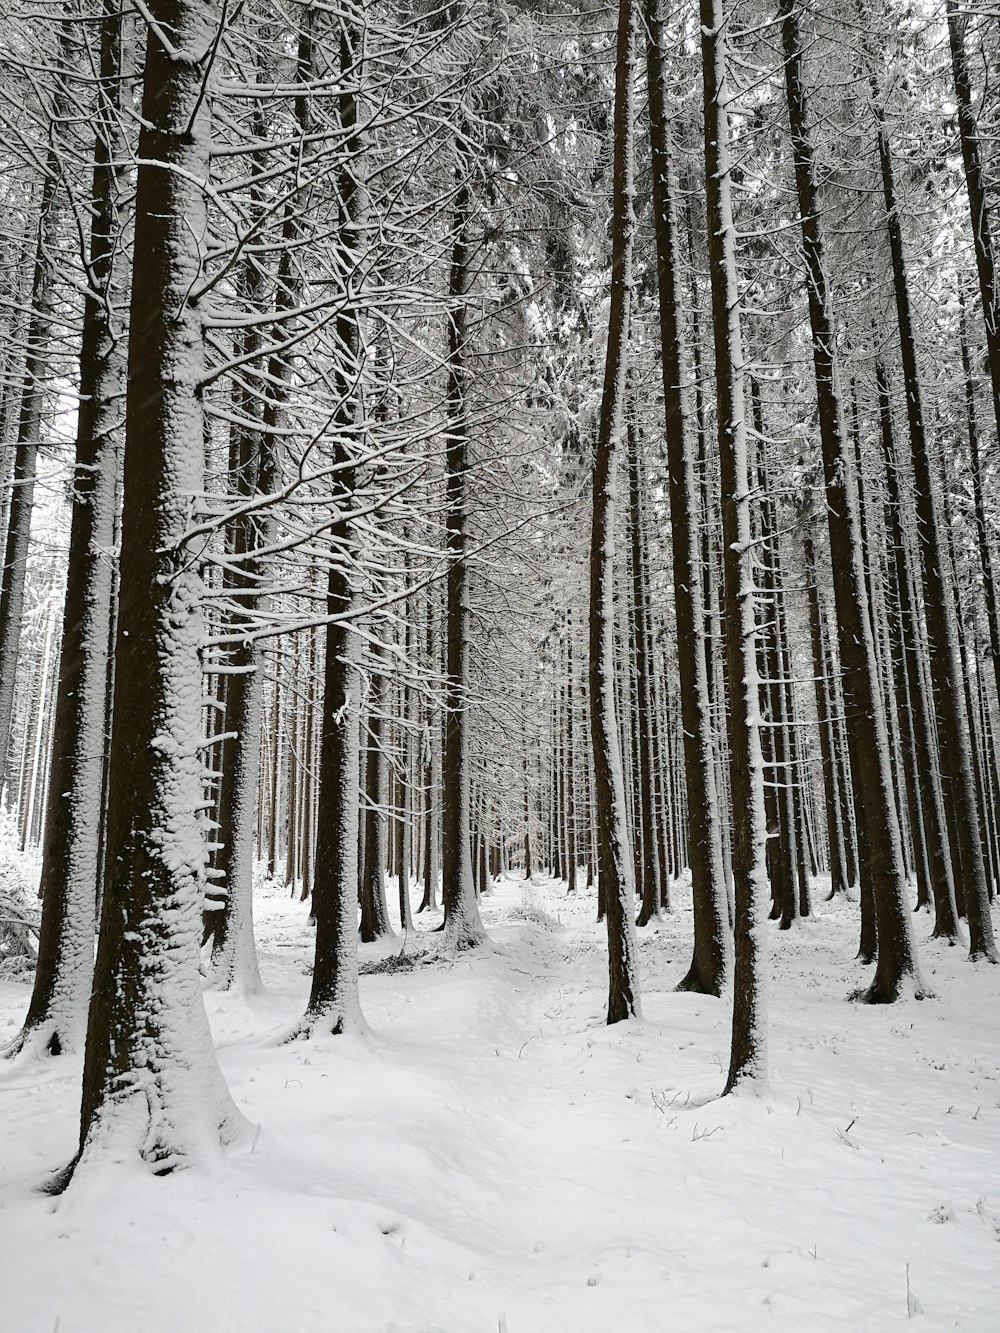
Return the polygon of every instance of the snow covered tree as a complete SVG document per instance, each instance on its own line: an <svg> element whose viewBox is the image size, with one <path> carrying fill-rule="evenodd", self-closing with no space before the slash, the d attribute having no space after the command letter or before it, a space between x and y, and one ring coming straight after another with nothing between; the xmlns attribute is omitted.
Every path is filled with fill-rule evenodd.
<svg viewBox="0 0 1000 1333"><path fill-rule="evenodd" d="M450 948L470 948L482 942L484 935L473 884L471 856L471 726L469 714L469 603L468 474L470 466L470 358L469 302L474 276L476 242L472 175L471 116L462 106L455 128L455 186L448 288L447 333L447 416L445 453L447 558L445 633L444 750L442 764L442 894L445 916L445 939Z"/></svg>
<svg viewBox="0 0 1000 1333"><path fill-rule="evenodd" d="M136 201L123 493L121 578L110 769L107 869L101 927L85 1052L79 1157L75 1166L140 1157L158 1174L202 1161L239 1134L243 1122L230 1097L214 1053L200 990L199 956L206 859L200 823L203 765L200 725L203 630L201 583L186 541L194 496L201 490L204 440L201 380L204 371L202 271L211 146L210 82L226 15L212 0L154 0L148 9Z"/></svg>
<svg viewBox="0 0 1000 1333"><path fill-rule="evenodd" d="M675 608L694 917L694 957L678 988L719 995L728 983L731 966L731 946L723 866L705 639L705 622L693 433L690 427L685 358L680 246L674 200L675 188L666 83L666 27L661 0L645 0L644 23L646 33L650 136L653 174L654 233L656 242L661 352L669 490Z"/></svg>
<svg viewBox="0 0 1000 1333"><path fill-rule="evenodd" d="M33 992L23 1030L5 1054L74 1052L82 1046L92 978L106 728L109 643L116 571L113 552L124 380L124 335L121 326L122 260L118 253L123 237L122 14L108 2L97 25L99 83L92 189L93 206L80 362L80 386L70 543L55 716L49 799L46 814L40 888L42 920Z"/></svg>
<svg viewBox="0 0 1000 1333"><path fill-rule="evenodd" d="M592 521L590 559L589 683L600 880L607 925L609 952L609 1024L640 1015L640 1007L634 913L635 891L625 814L625 791L614 691L614 525L618 470L625 430L629 335L633 305L634 183L634 84L636 56L635 17L632 0L619 0L615 70L614 151L611 297L604 381L592 479Z"/></svg>
<svg viewBox="0 0 1000 1333"><path fill-rule="evenodd" d="M923 993L907 900L900 830L894 795L885 716L863 570L855 472L848 454L840 393L834 312L824 256L823 215L818 194L804 78L803 46L797 0L780 0L786 93L792 140L810 320L838 622L839 644L851 747L851 767L856 791L863 791L866 857L861 874L868 876L879 937L876 975L862 997L869 1002L886 1003L896 999L906 978L919 996Z"/></svg>
<svg viewBox="0 0 1000 1333"><path fill-rule="evenodd" d="M736 235L732 213L728 102L730 97L725 8L721 0L700 0L707 227L711 280L723 544L725 649L730 695L730 781L733 827L732 862L735 898L735 950L733 1026L727 1093L767 1081L766 1002L765 823L750 517L743 345L736 259Z"/></svg>

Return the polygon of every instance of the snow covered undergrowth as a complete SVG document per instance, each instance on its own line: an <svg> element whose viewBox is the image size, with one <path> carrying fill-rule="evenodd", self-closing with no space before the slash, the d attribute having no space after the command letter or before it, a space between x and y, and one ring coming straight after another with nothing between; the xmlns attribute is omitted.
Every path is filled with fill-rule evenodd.
<svg viewBox="0 0 1000 1333"><path fill-rule="evenodd" d="M856 907L819 904L820 917L772 938L770 1096L717 1099L728 1061L728 1003L671 992L688 965L690 920L683 888L674 914L641 932L644 1022L605 1028L606 955L591 896L507 879L482 906L495 948L361 977L371 1037L274 1045L305 1007L312 936L302 905L276 893L256 906L265 997L207 996L221 1061L240 1108L261 1127L252 1149L223 1160L216 1175L189 1172L158 1180L139 1167L109 1169L58 1201L36 1193L48 1174L71 1158L76 1140L80 1067L61 1062L0 1075L0 1328L16 1333L404 1333L634 1333L657 1330L953 1328L1000 1328L1000 969L970 966L961 950L923 941L922 962L939 998L873 1009L845 1002L864 974L855 961ZM0 1041L14 1034L29 1000L27 984L0 981ZM393 952L384 945L361 948L366 963ZM434 947L423 917L418 945Z"/></svg>

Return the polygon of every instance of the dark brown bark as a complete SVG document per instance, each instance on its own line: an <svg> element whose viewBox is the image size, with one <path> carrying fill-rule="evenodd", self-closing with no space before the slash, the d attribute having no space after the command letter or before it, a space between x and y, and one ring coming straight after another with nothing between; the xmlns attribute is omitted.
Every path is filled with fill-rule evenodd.
<svg viewBox="0 0 1000 1333"><path fill-rule="evenodd" d="M590 560L589 680L601 898L607 922L609 954L609 997L607 1019L609 1024L640 1015L634 912L634 888L626 822L625 790L615 697L614 552L617 473L624 432L628 345L632 296L632 258L634 231L634 130L633 91L635 52L633 0L619 0L615 76L611 302L603 390L592 478L592 521Z"/></svg>
<svg viewBox="0 0 1000 1333"><path fill-rule="evenodd" d="M995 420L1000 435L1000 298L992 214L988 201L979 128L975 111L971 77L965 43L969 15L961 9L957 0L946 0L946 8L953 75L958 113L958 123L970 210L970 219L980 287Z"/></svg>
<svg viewBox="0 0 1000 1333"><path fill-rule="evenodd" d="M878 557L869 544L865 480L861 449L859 416L856 393L852 401L851 443L860 547L860 557L864 580L865 605L871 629L880 696L884 711L886 697L883 665L877 628L879 616L873 585L873 562ZM858 878L860 906L860 931L858 957L864 963L873 962L877 955L877 926L871 876L868 870L868 849L864 809L864 793L857 783L852 781L855 827L861 831L859 839L859 859L863 868ZM852 771L856 771L856 740L846 713L846 701L844 716L847 733L848 755ZM885 721L887 741L890 746L890 770L891 766L891 746L890 723L887 715ZM905 855L903 861L903 874L906 878ZM902 850L902 830L900 830L900 842ZM896 808L898 821L899 807L897 803ZM895 793L895 781L891 789Z"/></svg>
<svg viewBox="0 0 1000 1333"><path fill-rule="evenodd" d="M568 871L567 880L567 892L575 892L577 888L578 861L576 771L575 666L573 647L573 627L572 616L567 616L567 623L565 692L565 724L566 756L565 763L566 785L566 838Z"/></svg>
<svg viewBox="0 0 1000 1333"><path fill-rule="evenodd" d="M992 664L996 696L1000 701L1000 612L998 608L991 547L986 518L983 482L983 471L975 403L975 384L973 380L969 345L967 312L963 293L960 288L961 317L960 333L965 399L967 436L969 443L976 535L989 639L989 652Z"/></svg>
<svg viewBox="0 0 1000 1333"><path fill-rule="evenodd" d="M286 807L285 883L294 897L297 872L298 839L297 834L299 750L300 742L299 657L294 652L295 640L292 641L294 667L286 723L289 743L288 750L288 771Z"/></svg>
<svg viewBox="0 0 1000 1333"><path fill-rule="evenodd" d="M920 771L918 767L914 720L905 660L906 643L902 627L902 610L904 599L912 605L912 590L908 585L904 594L901 588L897 564L893 560L888 573L886 600L887 631L897 711L901 725L902 754L909 827L913 845L914 868L917 882L917 911L931 905L930 873L922 811ZM885 507L884 526L890 545L893 520L888 501Z"/></svg>
<svg viewBox="0 0 1000 1333"><path fill-rule="evenodd" d="M899 333L911 458L914 474L917 528L930 668L938 714L939 750L943 775L950 789L962 866L970 936L970 956L1000 964L990 913L978 814L969 718L966 708L952 594L948 582L936 480L932 474L925 427L921 387L892 157L882 112L878 113L878 145ZM878 81L873 73L872 85L877 107L879 102ZM937 926L950 937L951 922L940 922Z"/></svg>
<svg viewBox="0 0 1000 1333"><path fill-rule="evenodd" d="M115 587L113 557L117 488L122 442L122 396L125 374L124 339L116 312L115 253L121 237L120 199L123 149L120 124L121 14L109 1L103 11L100 40L100 89L92 189L93 209L80 361L80 401L75 452L70 541L53 734L50 786L55 795L47 804L39 894L42 904L38 956L31 999L21 1034L3 1053L11 1057L25 1049L56 1055L81 1048L91 985L100 843L100 807L103 790L110 635Z"/></svg>
<svg viewBox="0 0 1000 1333"><path fill-rule="evenodd" d="M771 918L780 920L780 929L789 929L798 915L798 897L796 879L794 813L790 786L789 743L780 630L781 579L777 543L777 521L764 454L764 426L759 383L754 375L749 380L752 416L759 458L756 470L759 495L759 576L763 620L758 637L758 659L762 685L761 696L767 707L762 746L765 768L765 806L768 822L768 863L772 894Z"/></svg>
<svg viewBox="0 0 1000 1333"><path fill-rule="evenodd" d="M636 848L640 849L636 886L641 902L637 924L644 927L657 912L660 899L653 810L652 733L653 729L649 622L648 609L649 587L643 524L643 474L638 427L634 412L630 410L627 429L628 519L631 553L631 609L635 683L634 702L635 740L633 760L636 779L635 813L637 828Z"/></svg>
<svg viewBox="0 0 1000 1333"><path fill-rule="evenodd" d="M53 351L52 324L56 309L55 277L58 246L58 191L61 168L60 138L71 98L65 82L74 47L74 21L68 17L60 27L53 64L55 68L53 101L49 117L49 144L45 155L36 225L29 314L25 334L25 356L7 514L2 569L0 573L0 798L10 776L8 764L24 605L29 543L39 447Z"/></svg>
<svg viewBox="0 0 1000 1333"><path fill-rule="evenodd" d="M289 356L279 353L268 358L265 399L260 415L262 430L243 424L233 427L230 446L230 485L241 511L227 523L227 558L222 584L229 604L225 608L234 641L226 660L225 732L228 737L222 747L218 811L219 845L215 863L216 891L220 900L206 916L206 935L212 935L212 978L221 989L261 990L253 937L251 825L258 796L263 687L260 651L250 634L262 609L260 587L266 572L259 552L268 545L273 526L266 511L247 503L274 490L277 478L276 437L282 423L292 367ZM298 300L300 285L292 265L292 248L300 234L299 199L287 201L281 232L282 251L278 266L275 302L277 315L285 316ZM264 296L267 275L252 258L244 266L243 293L252 311ZM307 25L299 35L297 79L301 84L311 77L311 40ZM263 350L263 328L252 324L241 339L240 353L249 363ZM259 409L250 391L238 388L236 408L245 423L254 422ZM308 132L307 98L296 98L300 133ZM260 107L254 109L254 132L262 141L266 134Z"/></svg>
<svg viewBox="0 0 1000 1333"><path fill-rule="evenodd" d="M797 0L780 0L787 100L791 130L811 328L840 648L848 729L852 740L852 772L856 791L864 792L863 807L867 854L861 873L869 872L879 941L876 976L861 997L869 1002L891 1002L900 996L904 978L909 978L917 995L923 995L908 905L900 832L894 798L887 733L862 565L855 480L847 448L838 385L834 317L825 266L821 208L816 182L803 73Z"/></svg>
<svg viewBox="0 0 1000 1333"><path fill-rule="evenodd" d="M921 775L919 823L926 855L930 889L935 908L935 935L956 943L960 939L944 803L938 776L938 758L930 706L925 690L918 657L920 638L911 591L912 586L905 535L887 376L880 362L876 368L880 420L888 497L887 512L899 611L900 641L913 734L917 772Z"/></svg>
<svg viewBox="0 0 1000 1333"><path fill-rule="evenodd" d="M700 0L708 254L711 277L723 539L725 647L730 693L730 777L732 800L735 925L734 1011L727 1092L766 1081L766 1030L765 819L759 725L760 710L753 597L744 366L730 175L725 7L722 0Z"/></svg>
<svg viewBox="0 0 1000 1333"><path fill-rule="evenodd" d="M313 886L313 853L314 769L316 745L317 657L317 634L310 630L303 702L303 725L302 730L303 762L299 786L299 834L298 857L301 880L299 898L303 903L310 899Z"/></svg>
<svg viewBox="0 0 1000 1333"><path fill-rule="evenodd" d="M209 176L210 129L203 60L220 18L215 8L180 0L153 0L147 46L137 170L122 529L121 588L111 752L107 879L85 1053L81 1118L81 1154L119 1161L140 1157L161 1174L200 1160L216 1143L233 1138L243 1122L230 1099L215 1057L200 994L199 953L206 862L197 813L202 802L201 709L202 588L185 542L191 495L200 491L203 470L202 319L196 295L207 223L203 183ZM166 53L156 33L168 30L180 59Z"/></svg>
<svg viewBox="0 0 1000 1333"><path fill-rule="evenodd" d="M473 885L470 844L471 828L471 742L468 704L469 662L468 474L470 463L468 299L472 284L473 253L471 163L466 146L468 127L462 124L456 143L455 194L447 324L447 430L445 452L447 555L445 638L445 733L442 772L442 884L446 940L452 948L476 947L485 938Z"/></svg>
<svg viewBox="0 0 1000 1333"><path fill-rule="evenodd" d="M835 753L836 740L831 721L833 710L830 685L828 657L825 643L811 515L806 515L802 530L805 572L809 610L810 637L815 688L816 710L819 735L830 856L831 898L839 894L847 895L849 886L845 846L845 836L839 799Z"/></svg>
<svg viewBox="0 0 1000 1333"><path fill-rule="evenodd" d="M385 879L388 856L388 822L387 818L388 780L383 717L385 686L385 678L377 661L370 676L367 724L367 751L365 775L365 819L366 823L364 861L361 885L361 909L360 936L363 943L393 935L388 914Z"/></svg>
<svg viewBox="0 0 1000 1333"><path fill-rule="evenodd" d="M706 646L701 535L697 518L699 501L692 433L684 388L685 350L681 305L680 246L674 201L667 83L665 22L661 0L645 0L646 48L661 351L679 681L692 886L694 940L692 963L677 989L720 995L728 982L732 965L717 793Z"/></svg>
<svg viewBox="0 0 1000 1333"><path fill-rule="evenodd" d="M439 780L441 760L441 728L437 703L428 701L424 722L424 837L423 894L417 913L427 910L436 911L440 863L439 817ZM439 670L440 654L438 623L439 607L436 589L431 589L427 601L427 658L430 671Z"/></svg>
<svg viewBox="0 0 1000 1333"><path fill-rule="evenodd" d="M327 580L324 670L320 725L314 912L317 927L313 985L300 1031L340 1032L365 1026L358 995L357 951L359 875L361 869L361 939L392 935L385 896L386 834L386 760L383 747L383 705L385 685L379 644L373 644L369 713L364 858L360 865L361 701L360 643L350 621L359 601L359 543L351 515L360 461L371 430L361 392L367 346L363 331L371 218L367 177L369 141L364 90L367 7L363 0L348 0L319 42L308 25L306 34L319 50L331 45L336 52L335 70L344 85L338 99L339 127L344 136L345 156L337 175L341 255L347 299L339 307L335 328L334 384L337 407L333 422L333 521L330 528L330 559ZM376 396L375 420L384 420L387 409L384 394ZM323 12L309 11L310 21Z"/></svg>

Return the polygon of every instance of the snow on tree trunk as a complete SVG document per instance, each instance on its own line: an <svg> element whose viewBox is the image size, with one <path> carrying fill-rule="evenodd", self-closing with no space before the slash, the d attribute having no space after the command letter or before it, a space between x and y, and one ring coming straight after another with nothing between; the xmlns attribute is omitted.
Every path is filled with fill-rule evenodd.
<svg viewBox="0 0 1000 1333"><path fill-rule="evenodd" d="M313 912L317 923L313 977L307 1011L298 1031L337 1034L366 1027L359 1001L357 951L360 686L357 636L347 624L332 624L327 628L321 732L316 864L313 893ZM355 596L352 578L341 569L331 568L328 586L328 607L350 612Z"/></svg>
<svg viewBox="0 0 1000 1333"><path fill-rule="evenodd" d="M576 763L575 687L574 632L572 615L567 614L566 665L566 675L564 684L566 701L566 787L567 791L566 826L568 871L567 891L575 894L577 887L577 865L578 861ZM652 781L652 756L650 755L647 771L651 795ZM651 746L651 729L648 738ZM658 880L655 888L658 895ZM651 670L647 664L646 671Z"/></svg>
<svg viewBox="0 0 1000 1333"><path fill-rule="evenodd" d="M654 786L653 721L651 672L650 595L644 523L643 493L645 482L638 425L634 411L630 411L626 440L626 467L628 478L628 505L627 510L631 560L631 590L630 607L634 668L634 716L635 728L634 763L636 824L642 838L637 840L634 875L641 902L638 926L646 925L659 911L661 892L658 876L659 863L653 805ZM570 753L564 745L564 773ZM567 851L569 844L569 812L567 808ZM569 873L572 884L573 866L570 862Z"/></svg>
<svg viewBox="0 0 1000 1333"><path fill-rule="evenodd" d="M980 828L969 717L966 707L952 589L948 581L942 536L938 487L932 473L925 428L922 391L890 143L882 112L878 77L872 72L871 81L878 123L878 146L886 212L904 384L909 440L915 487L917 526L930 673L938 712L939 742L943 777L950 790L965 885L965 897L970 933L970 957L1000 963L993 933ZM943 904L935 897L937 913L936 932L952 937L957 929L953 897Z"/></svg>
<svg viewBox="0 0 1000 1333"><path fill-rule="evenodd" d="M412 933L414 928L410 891L410 877L412 860L413 786L416 764L414 741L416 722L416 696L408 678L403 678L400 683L403 732L400 747L400 777L398 791L400 841L398 863L398 885L401 929L406 933ZM416 650L412 604L404 604L406 661L413 662ZM404 551L403 570L406 581L410 578L408 557Z"/></svg>
<svg viewBox="0 0 1000 1333"><path fill-rule="evenodd" d="M340 127L344 135L344 160L337 179L341 210L341 246L347 290L357 298L345 301L336 320L336 359L334 377L338 404L333 423L334 504L337 516L330 529L330 564L327 583L325 646L319 763L316 860L313 883L313 909L317 932L312 986L308 1006L299 1031L337 1034L366 1028L359 1001L357 952L360 742L360 702L359 643L351 621L357 615L358 537L351 513L357 477L357 461L366 426L358 391L364 369L364 342L361 325L369 211L365 117L360 89L364 83L367 28L366 4L363 0L342 7L336 44L343 89L338 99Z"/></svg>
<svg viewBox="0 0 1000 1333"><path fill-rule="evenodd" d="M469 438L468 297L472 280L472 195L469 177L471 165L465 144L469 126L461 124L456 141L456 188L449 287L448 337L447 428L445 455L447 551L445 634L444 749L442 767L442 893L445 915L445 943L448 948L472 948L486 940L474 888L471 859L471 728L468 700L470 645L469 641L468 498Z"/></svg>
<svg viewBox="0 0 1000 1333"><path fill-rule="evenodd" d="M137 188L123 496L121 581L110 771L107 866L102 922L84 1063L79 1166L141 1156L158 1174L206 1160L240 1131L243 1121L230 1098L215 1056L201 995L199 960L206 857L199 820L204 772L200 728L202 690L203 588L184 540L195 496L202 490L204 435L200 383L204 371L203 318L197 297L207 225L204 184L210 175L210 128L205 59L223 16L218 6L199 0L154 0L149 11Z"/></svg>
<svg viewBox="0 0 1000 1333"><path fill-rule="evenodd" d="M54 262L58 249L58 191L61 169L59 137L63 133L62 122L69 113L69 96L63 77L75 50L74 21L68 17L60 28L55 58L55 87L50 116L50 138L41 185L29 310L25 338L26 351L21 390L2 570L0 577L0 799L3 795L9 776L8 762L24 607L29 544L37 465L52 350L52 323L55 312Z"/></svg>
<svg viewBox="0 0 1000 1333"><path fill-rule="evenodd" d="M438 798L441 759L440 730L438 711L433 700L428 696L423 720L422 755L424 794L423 817L424 860L423 867L423 894L417 911L437 910L437 890L439 875ZM428 589L425 603L427 660L430 670L436 671L440 655L438 639L438 599L436 587Z"/></svg>
<svg viewBox="0 0 1000 1333"><path fill-rule="evenodd" d="M366 795L364 855L361 889L361 941L368 943L382 937L390 937L394 934L389 919L386 892L386 866L388 858L388 832L387 809L388 790L384 719L385 676L377 660L370 677L365 790ZM373 644L373 652L380 651Z"/></svg>
<svg viewBox="0 0 1000 1333"><path fill-rule="evenodd" d="M841 663L844 674L845 709L852 741L851 764L856 795L863 792L864 829L859 828L859 842L868 846L861 870L869 875L878 937L876 975L862 997L869 1002L891 1002L899 996L904 978L909 978L917 995L923 994L909 909L884 707L864 577L855 474L848 455L839 389L832 301L825 270L822 221L808 121L796 0L780 0L786 91L792 139L812 337Z"/></svg>
<svg viewBox="0 0 1000 1333"><path fill-rule="evenodd" d="M609 1024L640 1015L640 1005L632 862L628 841L621 747L615 703L615 669L614 565L617 476L626 423L627 351L633 295L634 193L634 124L633 93L635 54L634 15L631 0L619 0L615 80L611 300L603 391L593 469L590 562L589 683L601 893L607 922L609 955L609 996L607 1020Z"/></svg>
<svg viewBox="0 0 1000 1333"><path fill-rule="evenodd" d="M684 389L685 353L681 305L680 252L675 210L667 95L666 38L662 0L645 0L650 134L659 299L660 336L671 527L673 577L692 888L694 931L693 960L677 989L720 995L728 982L733 964L724 875L705 640L705 621L698 512L698 493L687 400Z"/></svg>
<svg viewBox="0 0 1000 1333"><path fill-rule="evenodd" d="M223 749L223 767L219 804L220 846L216 868L225 897L222 906L207 913L212 934L210 981L215 988L253 994L263 989L255 947L252 908L254 823L260 778L260 744L263 682L260 667L260 652L249 642L239 645L227 661L226 730L237 734ZM261 609L252 595L241 602L241 613L251 613ZM217 886L209 889L209 905Z"/></svg>
<svg viewBox="0 0 1000 1333"><path fill-rule="evenodd" d="M83 1046L92 978L105 741L109 642L113 596L116 489L121 453L121 417L125 370L123 334L113 313L116 300L113 266L121 229L119 214L120 165L119 78L121 59L121 15L108 0L101 26L101 103L98 115L92 194L94 205L89 257L91 288L85 299L80 365L80 393L69 553L48 801L45 822L40 888L42 911L38 958L31 1001L22 1031L5 1055L75 1052Z"/></svg>
<svg viewBox="0 0 1000 1333"><path fill-rule="evenodd" d="M723 537L724 603L726 662L730 691L730 777L732 801L735 957L731 1057L726 1092L767 1081L766 1010L766 906L765 823L753 583L743 351L728 147L726 13L722 0L701 0L707 223L712 294Z"/></svg>
<svg viewBox="0 0 1000 1333"><path fill-rule="evenodd" d="M837 780L837 769L831 720L832 709L826 647L823 626L812 524L814 520L809 502L803 501L800 522L803 532L804 571L808 602L810 636L823 783L828 836L831 883L830 900L840 894L847 895L849 884L846 861L845 838Z"/></svg>
<svg viewBox="0 0 1000 1333"><path fill-rule="evenodd" d="M258 799L263 688L260 651L249 636L265 607L260 591L266 572L260 552L269 546L275 525L267 510L241 512L226 526L229 555L223 574L224 590L231 599L226 609L234 642L223 668L227 673L224 729L228 736L221 749L222 773L219 796L219 845L213 886L206 901L206 933L212 940L210 975L215 987L252 994L263 990L253 931L253 822ZM269 356L261 431L251 426L259 409L255 395L245 387L236 386L241 423L234 428L230 446L230 471L238 498L245 500L270 493L277 483L277 440L283 430L293 358L285 348ZM300 299L301 276L292 256L302 230L300 199L294 195L285 203L275 297L276 314L283 319ZM311 11L304 12L299 35L295 82L306 85L312 76ZM251 258L244 266L245 296L251 309L264 298L265 274L259 262ZM262 348L263 330L252 323L244 333L241 355L247 358ZM308 96L295 98L295 114L300 132L309 133ZM254 130L259 140L266 139L262 110L256 108Z"/></svg>
<svg viewBox="0 0 1000 1333"><path fill-rule="evenodd" d="M960 938L943 795L938 775L934 720L918 655L920 639L915 609L912 603L912 580L903 527L902 504L886 371L880 361L876 363L876 379L883 451L886 468L888 535L892 546L902 655L914 745L916 769L921 781L920 823L926 849L929 884L935 907L935 935L957 942Z"/></svg>
<svg viewBox="0 0 1000 1333"><path fill-rule="evenodd" d="M958 123L970 210L971 226L981 293L994 412L998 433L1000 433L1000 286L993 229L993 218L988 199L980 135L974 103L970 71L965 45L965 37L970 15L962 10L956 0L947 0L946 7L953 75L958 111Z"/></svg>
<svg viewBox="0 0 1000 1333"><path fill-rule="evenodd" d="M975 404L976 386L973 378L969 343L968 314L963 290L959 288L959 297L961 312L960 336L963 371L967 437L969 442L977 541L985 604L989 642L989 654L991 658L996 695L1000 700L1000 618L984 495L984 473Z"/></svg>

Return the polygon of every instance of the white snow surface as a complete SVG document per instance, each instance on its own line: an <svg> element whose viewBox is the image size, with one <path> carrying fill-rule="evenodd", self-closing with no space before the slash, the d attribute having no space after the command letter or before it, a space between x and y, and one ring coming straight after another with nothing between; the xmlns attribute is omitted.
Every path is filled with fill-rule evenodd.
<svg viewBox="0 0 1000 1333"><path fill-rule="evenodd" d="M666 1330L1000 1330L1000 969L969 964L963 950L928 941L930 918L917 918L924 969L939 998L872 1009L845 1001L865 972L854 960L857 906L818 903L818 917L772 937L770 1094L718 1099L728 1061L729 1003L671 991L690 961L688 894L679 888L675 913L639 932L645 1020L605 1028L607 955L593 895L509 877L481 905L493 946L360 978L370 1034L276 1045L304 1010L313 937L304 906L273 887L255 905L265 995L207 994L220 1060L240 1109L261 1127L251 1148L222 1158L214 1173L189 1170L155 1179L141 1164L94 1169L59 1200L37 1189L76 1149L80 1064L70 1058L0 1072L0 1329L20 1333L388 1333L641 1333ZM29 997L28 984L0 981L0 1043L16 1034ZM424 914L414 947L440 947ZM384 945L362 947L363 966L392 951Z"/></svg>

